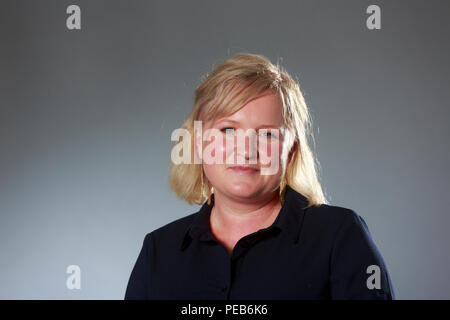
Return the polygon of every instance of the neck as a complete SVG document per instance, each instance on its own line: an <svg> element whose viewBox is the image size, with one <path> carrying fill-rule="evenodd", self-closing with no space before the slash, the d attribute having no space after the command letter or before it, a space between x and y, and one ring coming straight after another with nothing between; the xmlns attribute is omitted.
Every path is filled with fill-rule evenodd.
<svg viewBox="0 0 450 320"><path fill-rule="evenodd" d="M214 197L214 206L211 213L210 223L213 233L220 234L226 234L231 238L239 238L263 228L269 227L275 220L281 207L279 192L279 188L277 190L263 199L253 202L238 202L223 195L219 192L215 192Z"/></svg>

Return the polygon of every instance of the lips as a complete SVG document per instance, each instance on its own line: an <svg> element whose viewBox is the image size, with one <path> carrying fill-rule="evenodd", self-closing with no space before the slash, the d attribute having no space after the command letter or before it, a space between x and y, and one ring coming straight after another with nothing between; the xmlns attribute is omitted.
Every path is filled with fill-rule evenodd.
<svg viewBox="0 0 450 320"><path fill-rule="evenodd" d="M253 174L258 172L259 170L259 169L254 167L248 166L232 166L234 167L230 167L229 169L236 173L241 174Z"/></svg>

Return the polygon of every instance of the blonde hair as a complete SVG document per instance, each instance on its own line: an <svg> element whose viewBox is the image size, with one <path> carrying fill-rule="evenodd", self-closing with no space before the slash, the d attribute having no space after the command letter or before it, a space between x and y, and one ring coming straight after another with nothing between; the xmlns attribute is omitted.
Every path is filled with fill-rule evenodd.
<svg viewBox="0 0 450 320"><path fill-rule="evenodd" d="M320 167L308 144L308 135L313 135L310 131L311 121L307 106L298 84L291 77L283 67L273 65L267 58L261 55L245 53L235 55L216 65L210 73L204 76L195 91L194 106L189 118L183 123L181 128L188 130L191 135L191 156L194 157L195 148L194 137L194 121L206 121L213 120L230 115L238 110L251 100L270 90L278 93L283 107L283 117L286 128L290 131L293 138L290 142L291 154L280 184L280 197L283 202L287 184L308 199L308 207L323 204L327 202L318 179L316 165ZM190 204L201 204L206 201L210 202L210 198L213 192L212 186L204 174L202 164L196 164L192 161L188 164L171 164L170 171L170 186L179 199L183 199Z"/></svg>

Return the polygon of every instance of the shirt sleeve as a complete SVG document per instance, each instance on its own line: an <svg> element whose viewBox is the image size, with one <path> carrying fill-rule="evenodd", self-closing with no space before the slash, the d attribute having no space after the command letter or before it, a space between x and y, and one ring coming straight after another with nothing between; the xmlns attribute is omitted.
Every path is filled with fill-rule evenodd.
<svg viewBox="0 0 450 320"><path fill-rule="evenodd" d="M330 282L332 299L382 300L393 300L395 297L390 277L382 256L375 244L372 238L366 223L363 218L352 210L345 218L337 234L333 247L331 261L331 269Z"/></svg>
<svg viewBox="0 0 450 320"><path fill-rule="evenodd" d="M150 250L152 250L151 244L152 246L151 232L145 236L142 247L129 279L125 295L125 300L143 300L148 298L148 295L147 295L149 283L150 271L149 257L151 256Z"/></svg>

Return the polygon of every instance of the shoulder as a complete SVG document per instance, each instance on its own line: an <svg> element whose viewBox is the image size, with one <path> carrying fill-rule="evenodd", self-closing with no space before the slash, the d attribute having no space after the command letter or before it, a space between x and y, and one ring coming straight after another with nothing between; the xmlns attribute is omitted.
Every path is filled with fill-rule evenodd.
<svg viewBox="0 0 450 320"><path fill-rule="evenodd" d="M182 238L189 227L199 212L194 212L196 213L191 213L186 216L180 218L172 221L166 224L155 229L149 233L145 237L148 242L151 237L152 242L157 240L166 244L174 243L175 245L182 240Z"/></svg>
<svg viewBox="0 0 450 320"><path fill-rule="evenodd" d="M309 248L315 254L327 261L329 266L331 291L333 299L394 299L394 293L389 273L385 262L370 233L368 226L362 217L352 209L348 208L323 204L319 206L311 207L304 210L304 220L302 228L302 238L303 248ZM377 280L373 287L368 286L375 275ZM381 290L372 290L374 287Z"/></svg>
<svg viewBox="0 0 450 320"><path fill-rule="evenodd" d="M301 228L301 239L308 240L318 241L323 244L327 243L331 247L341 233L347 234L350 230L355 233L359 233L363 235L369 235L369 230L363 218L355 211L349 208L325 204L309 207L304 210L302 227Z"/></svg>
<svg viewBox="0 0 450 320"><path fill-rule="evenodd" d="M349 223L358 223L363 221L362 217L356 212L352 209L344 207L337 206L325 204L321 204L323 205L310 207L305 209L304 216L305 222L309 224L316 225L320 225L324 227L335 229L339 229L343 225Z"/></svg>

